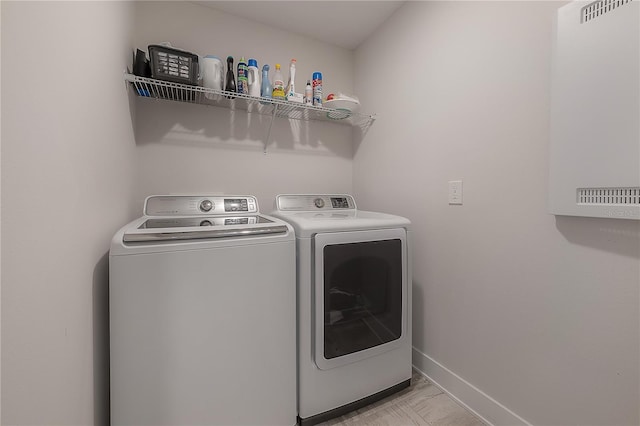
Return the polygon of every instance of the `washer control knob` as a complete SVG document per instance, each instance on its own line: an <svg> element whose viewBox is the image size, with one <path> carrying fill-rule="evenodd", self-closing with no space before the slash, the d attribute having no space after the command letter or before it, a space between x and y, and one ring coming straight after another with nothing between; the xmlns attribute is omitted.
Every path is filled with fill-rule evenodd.
<svg viewBox="0 0 640 426"><path fill-rule="evenodd" d="M323 208L325 204L323 199L321 198L316 198L314 201L314 205L318 208Z"/></svg>
<svg viewBox="0 0 640 426"><path fill-rule="evenodd" d="M213 203L209 200L203 200L200 204L199 209L204 212L209 212L213 207Z"/></svg>

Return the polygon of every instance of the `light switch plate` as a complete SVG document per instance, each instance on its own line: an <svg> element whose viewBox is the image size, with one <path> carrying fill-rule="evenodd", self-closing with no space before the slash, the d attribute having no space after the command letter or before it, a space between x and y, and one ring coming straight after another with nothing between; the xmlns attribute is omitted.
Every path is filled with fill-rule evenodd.
<svg viewBox="0 0 640 426"><path fill-rule="evenodd" d="M463 183L461 179L457 181L449 181L449 190L448 197L450 205L463 205Z"/></svg>

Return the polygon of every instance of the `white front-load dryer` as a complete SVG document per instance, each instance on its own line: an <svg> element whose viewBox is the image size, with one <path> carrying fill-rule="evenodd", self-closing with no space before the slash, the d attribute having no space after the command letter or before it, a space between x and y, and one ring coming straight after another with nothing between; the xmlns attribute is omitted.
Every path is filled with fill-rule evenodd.
<svg viewBox="0 0 640 426"><path fill-rule="evenodd" d="M256 198L251 196L155 196L147 198L143 216L120 229L113 238L110 253L110 378L111 425L292 425L296 424L295 245L293 229L283 221L259 213Z"/></svg>
<svg viewBox="0 0 640 426"><path fill-rule="evenodd" d="M409 220L398 216L357 210L354 200L350 195L279 195L276 199L276 210L271 214L291 224L296 233L298 318L298 415L300 424L311 425L342 415L409 386L412 373L411 356L411 266Z"/></svg>

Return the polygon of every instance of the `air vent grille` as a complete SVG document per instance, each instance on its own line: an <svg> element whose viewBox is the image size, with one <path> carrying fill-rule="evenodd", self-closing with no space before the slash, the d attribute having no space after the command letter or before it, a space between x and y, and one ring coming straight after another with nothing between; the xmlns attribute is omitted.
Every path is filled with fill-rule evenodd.
<svg viewBox="0 0 640 426"><path fill-rule="evenodd" d="M629 3L634 0L600 0L590 4L586 6L582 9L582 23L586 23L607 13L619 7Z"/></svg>
<svg viewBox="0 0 640 426"><path fill-rule="evenodd" d="M577 204L582 205L640 205L640 187L627 187L625 188L579 188L577 191Z"/></svg>

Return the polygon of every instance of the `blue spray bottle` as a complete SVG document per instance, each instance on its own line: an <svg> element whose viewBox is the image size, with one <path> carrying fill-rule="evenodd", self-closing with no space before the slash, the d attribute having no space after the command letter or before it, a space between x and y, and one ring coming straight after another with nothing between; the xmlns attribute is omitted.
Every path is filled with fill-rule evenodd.
<svg viewBox="0 0 640 426"><path fill-rule="evenodd" d="M270 69L268 64L265 64L262 69L262 76L261 93L261 97L271 99L272 95L273 88L268 75Z"/></svg>

